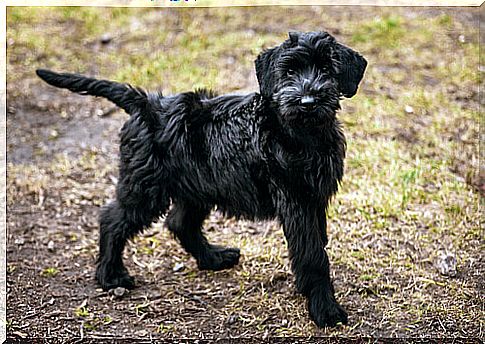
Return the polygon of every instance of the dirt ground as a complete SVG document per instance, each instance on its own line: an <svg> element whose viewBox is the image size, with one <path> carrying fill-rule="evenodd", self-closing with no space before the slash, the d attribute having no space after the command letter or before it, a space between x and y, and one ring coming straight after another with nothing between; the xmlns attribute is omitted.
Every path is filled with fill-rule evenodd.
<svg viewBox="0 0 485 344"><path fill-rule="evenodd" d="M302 7L252 8L180 10L31 8L8 8L7 15L7 332L9 338L54 338L61 341L76 338L259 338L294 336L356 336L454 338L484 338L484 244L479 203L485 188L478 166L479 108L478 86L484 66L479 65L478 9L449 9ZM129 244L124 259L138 287L121 298L102 291L93 280L98 238L97 219L99 208L113 197L117 174L117 132L128 116L106 101L74 95L42 84L34 75L35 68L42 67L125 81L150 88L160 86L166 94L208 85L222 92L242 92L258 90L252 63L258 52L283 40L288 30L316 30L324 28L368 57L369 67L358 97L345 101L341 115L349 143L346 177L329 213L329 251L337 297L349 313L349 325L333 329L318 329L308 318L303 297L295 293L282 229L274 222L257 223L225 218L214 211L203 226L211 241L242 248L241 264L229 271L201 272L164 227L162 220ZM457 263L441 268L444 256Z"/></svg>

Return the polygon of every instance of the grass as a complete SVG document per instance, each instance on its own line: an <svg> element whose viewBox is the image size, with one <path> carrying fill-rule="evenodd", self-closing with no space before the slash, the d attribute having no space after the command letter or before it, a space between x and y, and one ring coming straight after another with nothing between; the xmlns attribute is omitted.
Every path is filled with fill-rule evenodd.
<svg viewBox="0 0 485 344"><path fill-rule="evenodd" d="M100 329L104 326L110 325L114 320L108 315L97 314L93 312L86 306L80 306L74 310L74 315L81 321L81 325L84 330L92 332Z"/></svg>
<svg viewBox="0 0 485 344"><path fill-rule="evenodd" d="M45 277L55 277L59 272L59 270L57 268L53 267L48 267L41 271L41 275Z"/></svg>
<svg viewBox="0 0 485 344"><path fill-rule="evenodd" d="M284 39L288 28L302 30L320 29L322 21L340 39L361 52L370 62L364 81L356 97L343 102L341 116L348 142L345 179L329 210L329 252L338 296L351 315L351 325L333 330L317 330L307 318L303 297L294 294L284 235L276 223L258 224L212 215L204 225L211 242L240 247L244 258L235 270L213 273L199 272L160 223L130 243L126 253L131 272L144 280L142 290L114 305L107 301L92 302L83 316L85 329L92 332L123 326L136 336L137 327L162 337L198 336L205 325L209 328L206 336L385 335L483 336L483 305L477 285L484 245L479 201L483 180L479 173L478 52L477 29L450 11L431 16L419 10L364 8L356 12L316 7L257 9L240 8L179 10L117 9L82 8L9 8L7 15L7 72L9 104L36 106L39 92L47 89L32 73L36 67L88 73L151 88L161 87L166 94L206 86L225 92L256 89L252 60L263 47L269 47ZM75 257L91 265L96 253L95 230L83 224L82 215L91 205L95 210L115 194L111 176L116 174L116 158L87 148L79 157L50 156L43 162L8 163L8 204L10 209L24 205L56 221L74 218L78 229L52 230L52 235L66 238L66 244L80 246ZM458 260L458 277L441 276L435 265L442 251L452 252ZM70 98L53 100L52 108L69 113ZM9 278L14 278L23 269L21 259L10 266ZM139 320L135 325L117 321L127 314ZM68 257L65 265L54 265L63 271L73 270ZM56 140L62 128L53 127L49 139ZM114 39L105 46L99 40L106 33ZM182 261L184 269L175 273L172 268ZM149 291L158 291L163 297L148 297ZM73 215L58 215L61 209L71 211Z"/></svg>
<svg viewBox="0 0 485 344"><path fill-rule="evenodd" d="M378 46L387 46L393 48L398 48L401 40L406 34L402 24L402 17L392 15L383 17L375 17L372 21L365 23L352 35L351 40L354 44L371 42Z"/></svg>
<svg viewBox="0 0 485 344"><path fill-rule="evenodd" d="M91 314L89 310L86 306L84 306L77 308L74 312L74 314L78 317L87 317Z"/></svg>

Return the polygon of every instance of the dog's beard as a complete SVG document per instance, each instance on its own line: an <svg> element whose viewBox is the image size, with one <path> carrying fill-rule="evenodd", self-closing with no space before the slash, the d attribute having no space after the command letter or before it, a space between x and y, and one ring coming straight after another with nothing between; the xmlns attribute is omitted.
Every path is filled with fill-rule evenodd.
<svg viewBox="0 0 485 344"><path fill-rule="evenodd" d="M297 86L289 85L276 92L273 98L274 104L278 107L281 119L288 125L294 128L301 127L320 127L334 120L336 113L340 108L339 102L340 98L335 89L327 89L322 91L314 96L315 100L315 105L311 108L305 107L301 102L302 95Z"/></svg>

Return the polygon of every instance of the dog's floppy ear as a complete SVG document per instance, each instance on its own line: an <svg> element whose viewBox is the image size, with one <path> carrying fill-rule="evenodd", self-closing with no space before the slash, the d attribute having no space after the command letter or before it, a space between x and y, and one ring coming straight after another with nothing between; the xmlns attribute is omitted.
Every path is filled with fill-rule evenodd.
<svg viewBox="0 0 485 344"><path fill-rule="evenodd" d="M350 98L356 94L359 84L363 77L368 62L358 53L351 49L341 44L337 44L334 50L334 59L336 60L337 70L337 79L340 91L344 97Z"/></svg>
<svg viewBox="0 0 485 344"><path fill-rule="evenodd" d="M255 65L256 73L260 88L260 93L265 97L271 97L275 83L274 69L274 65L278 52L280 48L276 47L264 51L259 55L255 61Z"/></svg>

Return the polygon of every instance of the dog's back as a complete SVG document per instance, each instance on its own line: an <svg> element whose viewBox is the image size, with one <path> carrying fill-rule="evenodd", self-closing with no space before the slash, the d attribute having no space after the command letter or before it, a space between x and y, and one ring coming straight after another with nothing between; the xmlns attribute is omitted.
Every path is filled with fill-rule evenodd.
<svg viewBox="0 0 485 344"><path fill-rule="evenodd" d="M253 218L274 218L274 209L265 179L265 154L262 145L261 123L263 119L255 110L262 101L259 95L255 93L244 95L228 95L209 98L205 92L184 93L162 101L160 113L161 130L156 135L160 151L160 163L173 173L167 186L172 197L177 198L182 195L193 203L216 205L222 210L231 215Z"/></svg>

